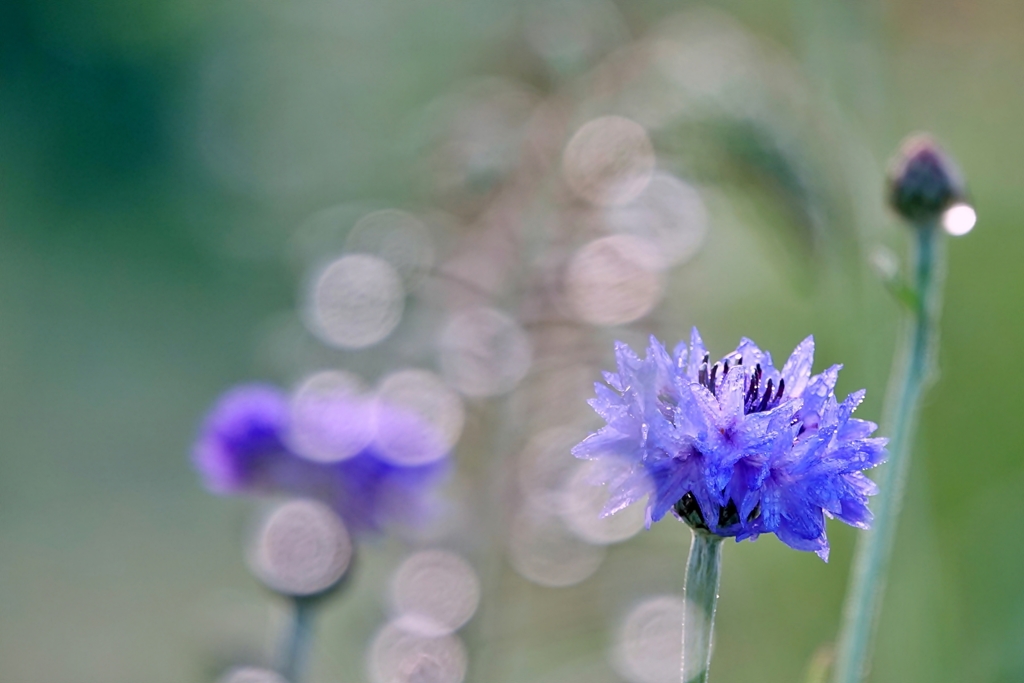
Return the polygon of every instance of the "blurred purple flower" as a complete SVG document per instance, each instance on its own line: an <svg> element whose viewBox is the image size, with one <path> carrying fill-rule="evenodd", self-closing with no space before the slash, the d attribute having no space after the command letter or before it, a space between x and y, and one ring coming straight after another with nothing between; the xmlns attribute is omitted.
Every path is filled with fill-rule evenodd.
<svg viewBox="0 0 1024 683"><path fill-rule="evenodd" d="M237 387L225 393L208 413L193 449L193 461L208 489L216 494L287 494L319 499L334 508L354 534L373 532L390 523L415 523L429 512L428 494L448 468L447 448L436 430L416 413L376 400L370 401L351 396L329 395L296 406L283 391L271 385L251 384Z"/></svg>
<svg viewBox="0 0 1024 683"><path fill-rule="evenodd" d="M641 360L625 343L616 343L618 373L604 373L607 385L596 383L596 397L589 403L608 424L573 448L574 456L601 462L600 474L612 493L604 514L613 513L647 496L647 525L671 511L692 526L720 536L755 539L761 533L773 533L794 549L814 551L826 561L829 549L824 517L835 517L855 527L868 528L872 518L866 499L877 492L874 483L861 472L885 461L887 439L869 437L878 428L874 423L850 417L866 392L857 391L838 404L833 392L840 366L836 365L812 377L813 338L801 341L780 372L769 355L745 337L735 351L713 365L696 328L688 348L681 342L671 357L658 339L651 338L646 358Z"/></svg>

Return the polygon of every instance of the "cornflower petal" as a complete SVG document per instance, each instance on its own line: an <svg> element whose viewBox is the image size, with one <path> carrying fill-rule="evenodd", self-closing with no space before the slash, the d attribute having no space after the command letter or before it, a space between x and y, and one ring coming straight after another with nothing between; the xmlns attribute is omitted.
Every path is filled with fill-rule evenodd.
<svg viewBox="0 0 1024 683"><path fill-rule="evenodd" d="M718 390L717 395L723 422L732 423L741 420L744 414L745 384L745 378L740 368L726 375Z"/></svg>
<svg viewBox="0 0 1024 683"><path fill-rule="evenodd" d="M696 379L700 366L704 361L707 354L704 344L696 327L691 330L691 336L690 347L686 369L686 375L692 381Z"/></svg>
<svg viewBox="0 0 1024 683"><path fill-rule="evenodd" d="M811 377L815 346L813 336L807 336L796 348L786 362L781 372L782 379L784 379L790 395L799 395L803 393Z"/></svg>

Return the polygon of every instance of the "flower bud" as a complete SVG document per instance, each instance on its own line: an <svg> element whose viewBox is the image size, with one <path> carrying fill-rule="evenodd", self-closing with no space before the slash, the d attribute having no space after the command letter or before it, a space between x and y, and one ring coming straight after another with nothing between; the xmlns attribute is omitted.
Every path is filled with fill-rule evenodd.
<svg viewBox="0 0 1024 683"><path fill-rule="evenodd" d="M934 220L954 203L963 199L965 194L962 178L954 163L930 136L917 134L905 139L890 167L888 197L891 206L903 217L909 221L919 223Z"/></svg>

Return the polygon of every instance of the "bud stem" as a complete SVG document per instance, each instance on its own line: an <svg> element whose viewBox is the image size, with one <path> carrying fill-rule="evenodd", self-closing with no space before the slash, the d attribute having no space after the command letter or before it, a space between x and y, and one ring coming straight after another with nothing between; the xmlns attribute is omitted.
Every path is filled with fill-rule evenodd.
<svg viewBox="0 0 1024 683"><path fill-rule="evenodd" d="M942 234L936 219L914 226L915 243L913 256L915 301L909 328L904 340L886 402L887 431L891 434L888 465L879 470L877 481L880 491L872 505L875 515L873 528L860 534L845 604L842 627L839 635L834 683L859 683L866 674L885 587L885 580L891 556L910 460L910 453L922 395L931 376L938 338L935 330L941 295L943 267Z"/></svg>
<svg viewBox="0 0 1024 683"><path fill-rule="evenodd" d="M721 555L722 537L694 529L688 559L683 591L684 598L681 675L681 683L706 683L710 664L713 629L721 572Z"/></svg>

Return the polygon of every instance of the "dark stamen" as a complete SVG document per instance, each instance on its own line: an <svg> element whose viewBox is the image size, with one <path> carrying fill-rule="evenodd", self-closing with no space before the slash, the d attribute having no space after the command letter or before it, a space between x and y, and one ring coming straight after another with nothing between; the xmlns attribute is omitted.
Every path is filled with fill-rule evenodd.
<svg viewBox="0 0 1024 683"><path fill-rule="evenodd" d="M740 523L740 519L737 507L731 498L729 499L725 507L719 507L719 513L718 526L721 528L726 528L734 525Z"/></svg>
<svg viewBox="0 0 1024 683"><path fill-rule="evenodd" d="M752 521L758 518L760 514L760 502L758 502L750 513L747 517L748 522Z"/></svg>
<svg viewBox="0 0 1024 683"><path fill-rule="evenodd" d="M757 413L766 410L769 401L770 401L773 389L773 381L769 377L766 387L765 393L758 407Z"/></svg>
<svg viewBox="0 0 1024 683"><path fill-rule="evenodd" d="M712 368L710 374L708 387L714 396L716 392L716 376L719 365L716 363Z"/></svg>
<svg viewBox="0 0 1024 683"><path fill-rule="evenodd" d="M756 399L758 395L760 379L762 372L760 364L757 364L752 375L749 388L746 397L745 404L751 404ZM749 405L750 409L752 409L753 405Z"/></svg>
<svg viewBox="0 0 1024 683"><path fill-rule="evenodd" d="M677 516L692 527L697 529L708 530L700 507L692 493L688 491L674 506L674 511Z"/></svg>

